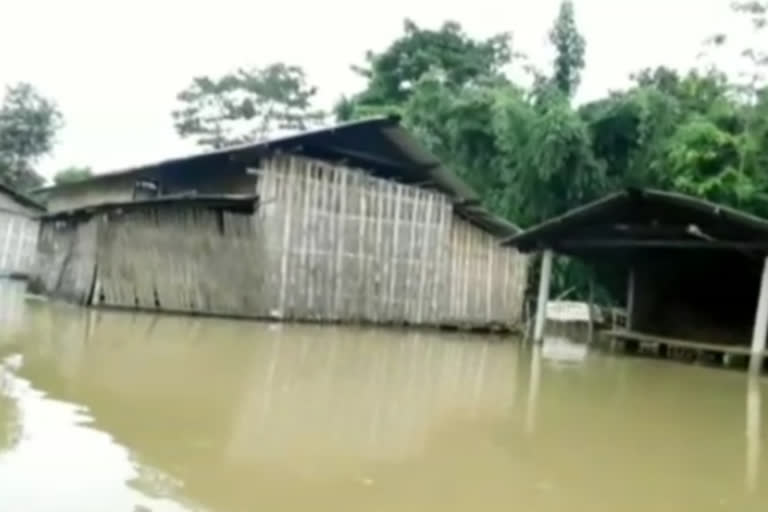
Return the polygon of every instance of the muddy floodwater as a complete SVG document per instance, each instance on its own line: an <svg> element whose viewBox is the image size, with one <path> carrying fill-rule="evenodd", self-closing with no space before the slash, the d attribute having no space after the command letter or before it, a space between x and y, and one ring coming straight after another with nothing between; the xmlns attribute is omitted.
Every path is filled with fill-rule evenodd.
<svg viewBox="0 0 768 512"><path fill-rule="evenodd" d="M24 300L20 284L0 283L0 512L351 511L445 512L452 511L768 511L768 450L765 446L768 387L765 380L750 380L745 373L587 352L563 342L534 347L509 338L435 332L276 324L97 311Z"/></svg>

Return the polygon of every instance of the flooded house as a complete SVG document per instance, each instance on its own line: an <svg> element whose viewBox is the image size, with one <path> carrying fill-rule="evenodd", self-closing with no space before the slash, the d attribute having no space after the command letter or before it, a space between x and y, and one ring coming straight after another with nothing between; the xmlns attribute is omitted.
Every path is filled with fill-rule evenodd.
<svg viewBox="0 0 768 512"><path fill-rule="evenodd" d="M768 317L768 221L738 210L681 194L647 189L628 189L575 209L511 237L503 243L527 253L539 251L543 254L539 287L538 304L547 304L553 254L557 253L579 259L595 268L619 268L627 278L613 292L625 296L626 325L612 330L607 334L637 347L642 345L656 350L663 355L669 350L679 350L719 357L728 355L764 357ZM544 331L544 309L538 308L534 337L540 341Z"/></svg>
<svg viewBox="0 0 768 512"><path fill-rule="evenodd" d="M413 325L487 327L513 327L520 323L528 260L514 248L500 246L500 241L518 232L514 225L485 211L475 193L423 148L392 117L368 120L141 166L39 191L48 208L40 229L38 271L33 284L39 291L87 305L258 318Z"/></svg>
<svg viewBox="0 0 768 512"><path fill-rule="evenodd" d="M0 183L0 277L25 277L31 272L34 266L36 246L39 224L37 218L44 209L40 204L7 186Z"/></svg>

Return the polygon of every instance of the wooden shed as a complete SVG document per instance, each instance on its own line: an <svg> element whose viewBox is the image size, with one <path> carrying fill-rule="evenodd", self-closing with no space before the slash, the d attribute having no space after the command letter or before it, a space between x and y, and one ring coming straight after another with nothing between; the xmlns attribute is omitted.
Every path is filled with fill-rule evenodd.
<svg viewBox="0 0 768 512"><path fill-rule="evenodd" d="M36 218L45 208L29 198L0 183L0 277L26 277L34 268L35 250L39 224Z"/></svg>
<svg viewBox="0 0 768 512"><path fill-rule="evenodd" d="M516 327L521 318L528 260L515 249L500 247L500 241L518 231L514 225L490 214L479 205L478 196L405 133L395 118L364 121L98 176L83 182L43 190L50 212L44 219L39 244L41 264L36 285L46 292L85 304L261 318L468 327Z"/></svg>
<svg viewBox="0 0 768 512"><path fill-rule="evenodd" d="M504 244L526 252L543 251L539 298L539 304L547 301L553 252L575 257L596 267L606 264L623 268L627 277L622 292L626 293L627 326L610 334L621 338L664 348L678 347L720 354L763 355L768 324L768 221L722 205L675 193L645 189L628 189L568 212L509 238ZM544 318L542 309L537 315L535 338L542 339Z"/></svg>

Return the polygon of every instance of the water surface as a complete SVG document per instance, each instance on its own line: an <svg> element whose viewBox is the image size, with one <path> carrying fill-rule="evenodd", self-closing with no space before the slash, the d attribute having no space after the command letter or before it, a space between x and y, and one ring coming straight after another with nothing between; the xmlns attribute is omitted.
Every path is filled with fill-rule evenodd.
<svg viewBox="0 0 768 512"><path fill-rule="evenodd" d="M768 506L768 451L763 450L766 384L739 373L651 360L585 354L558 343L536 349L511 339L434 332L290 325L94 311L24 300L19 286L0 282L0 510L5 511L318 511L594 511L766 510Z"/></svg>

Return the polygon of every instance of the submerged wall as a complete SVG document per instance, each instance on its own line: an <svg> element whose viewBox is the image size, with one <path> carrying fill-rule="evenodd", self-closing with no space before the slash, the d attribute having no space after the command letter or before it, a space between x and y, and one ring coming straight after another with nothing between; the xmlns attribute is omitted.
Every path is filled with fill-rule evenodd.
<svg viewBox="0 0 768 512"><path fill-rule="evenodd" d="M267 318L427 325L514 326L520 321L528 260L513 249L500 247L497 239L456 216L448 199L440 193L372 177L360 171L294 157L281 157L265 162L259 172L257 189L262 204L253 216L197 206L163 205L122 212L115 210L80 219L46 221L41 229L38 283L45 292L84 304Z"/></svg>
<svg viewBox="0 0 768 512"><path fill-rule="evenodd" d="M34 217L38 212L20 205L8 198L0 190L0 276L15 275L27 275L34 269L35 252L39 223Z"/></svg>

